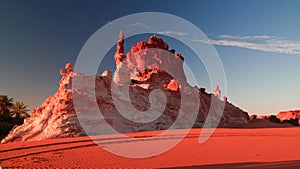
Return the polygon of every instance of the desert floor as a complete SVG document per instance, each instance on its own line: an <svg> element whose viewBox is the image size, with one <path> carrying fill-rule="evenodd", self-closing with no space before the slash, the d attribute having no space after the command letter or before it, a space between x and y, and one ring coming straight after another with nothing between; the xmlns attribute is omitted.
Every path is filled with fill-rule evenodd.
<svg viewBox="0 0 300 169"><path fill-rule="evenodd" d="M211 169L222 168L245 168L250 169L267 168L285 169L300 168L300 128L270 128L268 129L217 129L210 139L201 145L198 141L201 129L193 129L189 133L179 144L172 149L162 154L140 159L134 158L127 158L112 154L101 148L97 145L88 137L55 139L40 141L35 141L0 144L0 166L5 167L16 167L29 168L33 167L56 168L122 168L126 167L139 168L169 168L173 167L184 168L206 168ZM98 136L97 140L102 140L103 145L123 145L133 152L136 148L134 142L130 141L134 137L135 141L146 142L150 142L154 144L158 144L167 143L178 136L182 130L174 130L168 135L155 140L150 137L163 131L130 133L130 139L120 140L117 135ZM208 129L202 129L204 131Z"/></svg>

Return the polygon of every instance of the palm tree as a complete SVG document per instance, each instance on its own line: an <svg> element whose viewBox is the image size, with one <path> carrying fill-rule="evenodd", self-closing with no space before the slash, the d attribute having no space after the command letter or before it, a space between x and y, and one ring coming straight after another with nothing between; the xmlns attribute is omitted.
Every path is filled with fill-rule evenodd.
<svg viewBox="0 0 300 169"><path fill-rule="evenodd" d="M10 98L5 95L0 95L0 116L1 114L4 115L9 115L9 110L13 105L13 98Z"/></svg>
<svg viewBox="0 0 300 169"><path fill-rule="evenodd" d="M17 118L26 118L30 116L27 112L30 110L27 109L27 105L26 105L22 102L18 102L18 101L16 102L12 105L11 110L12 117Z"/></svg>

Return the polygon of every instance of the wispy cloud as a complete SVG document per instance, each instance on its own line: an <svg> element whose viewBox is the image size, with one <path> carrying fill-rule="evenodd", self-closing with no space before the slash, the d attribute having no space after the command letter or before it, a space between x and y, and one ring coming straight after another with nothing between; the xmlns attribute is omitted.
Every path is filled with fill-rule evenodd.
<svg viewBox="0 0 300 169"><path fill-rule="evenodd" d="M257 50L267 52L272 52L288 54L300 54L300 41L294 41L267 35L251 36L237 36L225 35L221 35L214 39L210 39L209 42L201 40L194 40L194 42L209 43L216 45L223 46L228 46L244 48L255 50Z"/></svg>
<svg viewBox="0 0 300 169"><path fill-rule="evenodd" d="M266 39L270 39L273 37L266 35L250 36L240 36L224 35L220 35L219 38L229 39L242 40L258 40L263 39L261 40Z"/></svg>
<svg viewBox="0 0 300 169"><path fill-rule="evenodd" d="M188 35L188 33L184 32L179 32L173 31L169 30L171 31L156 32L159 34L168 35L174 35L179 37L183 37Z"/></svg>
<svg viewBox="0 0 300 169"><path fill-rule="evenodd" d="M132 23L126 26L131 27L138 27L145 28L149 28L151 27L141 22L134 22L136 23Z"/></svg>
<svg viewBox="0 0 300 169"><path fill-rule="evenodd" d="M119 25L119 23L111 21L107 21L106 24L111 25Z"/></svg>

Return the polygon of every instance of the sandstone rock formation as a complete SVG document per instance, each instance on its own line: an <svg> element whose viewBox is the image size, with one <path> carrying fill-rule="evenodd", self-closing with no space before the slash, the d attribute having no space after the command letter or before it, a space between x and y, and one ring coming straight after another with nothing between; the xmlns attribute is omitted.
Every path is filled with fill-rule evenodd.
<svg viewBox="0 0 300 169"><path fill-rule="evenodd" d="M214 96L215 96L219 99L221 99L221 89L220 91L219 86L217 86L215 90L213 92Z"/></svg>
<svg viewBox="0 0 300 169"><path fill-rule="evenodd" d="M179 86L176 80L173 79L171 80L170 81L166 87L168 89L174 91L178 91L179 90Z"/></svg>
<svg viewBox="0 0 300 169"><path fill-rule="evenodd" d="M287 111L279 112L276 117L282 121L288 121L286 120L293 121L298 121L298 126L300 123L300 110L290 110L292 111Z"/></svg>
<svg viewBox="0 0 300 169"><path fill-rule="evenodd" d="M220 97L209 94L203 88L199 89L191 86L186 82L186 78L183 69L183 63L184 59L181 54L176 54L174 49L170 50L167 43L154 35L149 38L148 42L144 41L138 43L131 48L130 52L124 55L124 36L121 31L115 56L116 68L114 75L108 71L104 71L101 76L89 76L73 71L73 64L68 64L60 72L62 76L58 91L52 96L46 99L42 105L31 113L31 117L26 119L23 125L14 128L6 138L2 140L2 143L16 141L37 140L62 137L75 137L90 134L94 135L101 134L110 133L110 131L105 131L89 130L94 132L87 132L82 127L82 123L86 124L85 128L94 129L96 126L108 124L117 131L123 133L129 132L168 129L178 117L180 110L184 110L184 115L180 118L182 122L187 121L194 127L203 127L206 118L210 109L214 110L218 108L219 103L225 104L224 112L218 127L238 127L247 123L249 119L248 114L242 110L228 102L227 99L220 100ZM154 112L162 110L162 114L150 122L144 123L139 122L140 115L127 112L131 119L136 119L137 121L131 120L126 118L119 113L118 108L114 99L120 100L124 110L132 106L137 110L143 112L147 111ZM198 100L191 99L186 105L181 105L182 91L187 93L188 97L194 94L199 95L199 99L200 104L196 121L189 121L188 117L189 111L195 108L193 102ZM164 93L165 97L151 97L156 88ZM74 99L79 99L82 104L78 110L74 108ZM127 89L130 100L126 100L126 95L121 92L113 92L117 90ZM185 128L185 125L178 123L174 128ZM97 110L92 106L96 98ZM103 117L99 119L99 109ZM217 100L215 104L211 104L213 99ZM80 85L78 86L74 85L78 80ZM152 104L158 106L152 108ZM90 90L94 84L95 88ZM150 112L149 116L153 116ZM163 105L164 101L166 106Z"/></svg>
<svg viewBox="0 0 300 169"><path fill-rule="evenodd" d="M128 53L124 56L124 50L117 50L115 56L116 64L117 68L117 72L122 72L119 70L126 65L127 70L131 79L139 81L145 81L150 78L151 74L160 72L164 71L172 76L176 76L176 79L180 81L179 83L186 83L186 79L183 68L183 63L184 59L180 54L176 54L174 49L170 50L167 43L161 38L156 37L156 35L154 35L149 38L148 42L144 41L138 43L134 45ZM124 42L122 32L118 43L117 49L124 49ZM121 73L126 76L121 79L127 78L124 71ZM122 62L119 61L122 60ZM117 73L115 74L121 74Z"/></svg>
<svg viewBox="0 0 300 169"><path fill-rule="evenodd" d="M251 115L250 118L250 123L256 122L261 120L268 121L274 123L276 123L276 125L271 123L267 124L265 121L265 124L261 124L260 127L265 127L265 128L277 126L278 127L282 126L280 127L292 127L299 126L300 122L299 117L300 119L300 111L298 110L295 110L291 111L280 112L276 115L261 115L259 116L255 115Z"/></svg>
<svg viewBox="0 0 300 169"><path fill-rule="evenodd" d="M73 64L66 64L66 68L60 71L62 78L60 81L59 89L54 95L47 98L39 108L35 109L31 112L30 117L25 119L24 124L13 129L6 138L3 139L2 142L17 141L34 140L38 140L47 138L66 137L75 137L83 134L79 123L78 122L72 103L71 79L74 75L73 68Z"/></svg>

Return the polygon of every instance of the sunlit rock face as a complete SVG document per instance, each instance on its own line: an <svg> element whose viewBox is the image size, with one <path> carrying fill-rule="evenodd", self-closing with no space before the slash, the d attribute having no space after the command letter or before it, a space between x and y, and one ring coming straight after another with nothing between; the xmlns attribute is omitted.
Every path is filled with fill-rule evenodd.
<svg viewBox="0 0 300 169"><path fill-rule="evenodd" d="M84 134L77 119L75 111L73 106L72 99L72 92L71 87L72 77L76 75L73 71L73 64L67 64L65 68L60 71L62 77L59 83L59 88L57 92L52 96L51 96L44 101L41 106L33 110L29 118L25 119L24 124L13 129L6 138L3 139L2 142L20 141L31 140L40 140L48 138L67 137L75 137Z"/></svg>
<svg viewBox="0 0 300 169"><path fill-rule="evenodd" d="M38 140L66 137L74 137L86 135L95 135L111 133L111 130L106 130L107 124L117 132L124 133L128 132L145 131L167 129L172 126L178 117L180 110L183 110L184 114L180 119L182 123L176 123L174 128L203 127L206 118L210 109L214 110L219 108L219 104L225 104L225 108L218 127L240 127L249 122L249 117L247 113L227 101L227 99L221 99L217 96L206 93L205 89L199 89L188 84L183 70L183 64L184 58L180 54L176 54L174 49L169 50L168 44L154 35L150 37L148 41L142 41L133 46L130 51L125 56L124 51L124 36L121 31L114 58L116 63L116 70L113 75L110 71L105 71L99 76L89 76L78 72L74 72L72 64L68 63L64 69L59 72L62 76L59 84L59 88L56 93L45 100L41 106L33 110L30 118L26 119L23 125L15 127L6 138L2 139L2 143L17 141ZM127 111L127 117L118 111L116 103L119 99L122 110L130 110L127 108L132 107L139 112L150 112L145 116L152 120L145 123L140 122L141 118L140 114ZM199 105L196 109L196 120L190 120L188 116L195 107L195 105ZM185 105L181 104L183 91L189 100ZM74 106L75 100L80 103L80 107ZM211 99L215 99L217 104L211 105ZM195 94L199 100L190 98ZM159 91L158 95L153 96L154 91ZM122 92L114 92L119 89ZM126 93L129 99L126 99ZM157 112L160 116L156 116Z"/></svg>
<svg viewBox="0 0 300 169"><path fill-rule="evenodd" d="M158 74L162 72L169 74L171 78L165 79L162 83L166 85L174 78L181 84L185 85L187 83L183 68L183 63L184 59L182 55L178 53L176 54L174 49L169 50L168 44L161 38L156 37L156 35L151 36L148 41L143 41L136 44L132 46L131 50L125 55L124 52L124 36L121 31L119 38L116 52L114 57L116 62L116 70L114 78L115 83L120 85L128 83L130 79L131 80L140 81L138 82L146 81L150 78L152 74Z"/></svg>
<svg viewBox="0 0 300 169"><path fill-rule="evenodd" d="M282 121L287 120L291 120L289 121L293 120L296 121L294 120L298 121L298 126L300 123L300 110L289 110L291 111L286 111L280 112L277 114L277 118L281 120Z"/></svg>
<svg viewBox="0 0 300 169"><path fill-rule="evenodd" d="M290 111L286 111L280 112L276 115L263 115L259 116L253 115L249 118L252 120L255 119L268 120L275 123L282 124L287 123L292 125L293 126L299 126L300 122L300 110L292 110Z"/></svg>

